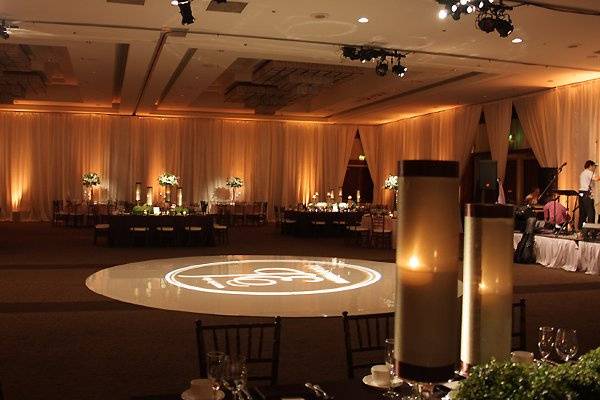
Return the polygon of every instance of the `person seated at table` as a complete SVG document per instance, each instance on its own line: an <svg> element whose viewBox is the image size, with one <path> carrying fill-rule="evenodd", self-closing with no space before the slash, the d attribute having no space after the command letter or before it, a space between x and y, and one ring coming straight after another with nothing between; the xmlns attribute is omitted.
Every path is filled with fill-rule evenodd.
<svg viewBox="0 0 600 400"><path fill-rule="evenodd" d="M543 209L544 213L544 219L546 223L550 223L554 225L561 225L570 219L568 213L567 208L559 202L559 198L555 198L545 204Z"/></svg>
<svg viewBox="0 0 600 400"><path fill-rule="evenodd" d="M532 207L538 204L540 195L540 188L536 187L532 189L532 190L525 198L525 204Z"/></svg>

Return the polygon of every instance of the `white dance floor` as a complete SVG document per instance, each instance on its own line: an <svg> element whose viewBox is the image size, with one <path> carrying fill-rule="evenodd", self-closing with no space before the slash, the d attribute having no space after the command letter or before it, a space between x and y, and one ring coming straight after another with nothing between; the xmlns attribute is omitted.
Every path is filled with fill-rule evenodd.
<svg viewBox="0 0 600 400"><path fill-rule="evenodd" d="M559 237L536 235L534 249L537 263L550 268L558 268L570 271L580 271L589 274L600 274L600 243L594 243ZM520 233L514 233L514 248L516 248L523 235Z"/></svg>
<svg viewBox="0 0 600 400"><path fill-rule="evenodd" d="M206 314L241 316L291 317L338 316L345 310L354 315L393 311L393 303L395 284L395 264L361 260L282 256L216 256L153 260L122 265L102 270L89 277L86 282L87 287L97 293L121 301L156 308Z"/></svg>

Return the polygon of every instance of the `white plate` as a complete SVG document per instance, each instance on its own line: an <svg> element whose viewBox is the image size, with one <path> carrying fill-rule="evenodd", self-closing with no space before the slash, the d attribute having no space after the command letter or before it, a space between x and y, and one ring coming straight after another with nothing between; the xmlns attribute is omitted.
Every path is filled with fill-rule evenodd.
<svg viewBox="0 0 600 400"><path fill-rule="evenodd" d="M185 391L184 391L181 396L182 400L197 400L201 398L196 395L192 394L191 390L189 389ZM216 400L221 400L225 398L225 395L223 391L218 391L217 393ZM207 400L211 400L213 399L212 395L212 391L211 393L208 393L206 398L202 398L202 400L206 399Z"/></svg>
<svg viewBox="0 0 600 400"><path fill-rule="evenodd" d="M362 382L368 386L380 389L388 389L388 385L382 386L378 385L373 382L373 378L372 375L368 375L364 377L363 376ZM403 381L399 378L394 378L392 385L394 388L402 385Z"/></svg>

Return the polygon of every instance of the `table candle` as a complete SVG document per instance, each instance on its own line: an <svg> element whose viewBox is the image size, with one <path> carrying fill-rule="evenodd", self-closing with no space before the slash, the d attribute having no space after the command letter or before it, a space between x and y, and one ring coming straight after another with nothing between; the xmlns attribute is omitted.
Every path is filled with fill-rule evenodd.
<svg viewBox="0 0 600 400"><path fill-rule="evenodd" d="M165 202L170 203L171 201L171 187L170 185L166 185L165 188Z"/></svg>
<svg viewBox="0 0 600 400"><path fill-rule="evenodd" d="M137 204L138 202L138 205L141 200L141 182L136 182L135 187L135 200Z"/></svg>
<svg viewBox="0 0 600 400"><path fill-rule="evenodd" d="M178 207L182 207L183 205L183 191L181 187L178 187L177 192L177 205Z"/></svg>
<svg viewBox="0 0 600 400"><path fill-rule="evenodd" d="M357 203L360 203L360 190L357 190L356 195L356 199Z"/></svg>
<svg viewBox="0 0 600 400"><path fill-rule="evenodd" d="M152 206L153 202L153 188L152 186L148 186L147 188L146 203L148 206Z"/></svg>
<svg viewBox="0 0 600 400"><path fill-rule="evenodd" d="M468 204L465 213L465 222L462 325L461 342L461 370L467 373L471 366L487 362L494 358L500 361L509 360L512 341L513 254L514 211L512 206L475 204Z"/></svg>
<svg viewBox="0 0 600 400"><path fill-rule="evenodd" d="M397 371L402 378L419 382L437 382L446 380L453 376L458 350L458 308L457 293L459 230L458 177L458 163L446 161L407 160L399 162L397 246L396 258L395 335L395 350ZM439 207L440 202L446 206Z"/></svg>

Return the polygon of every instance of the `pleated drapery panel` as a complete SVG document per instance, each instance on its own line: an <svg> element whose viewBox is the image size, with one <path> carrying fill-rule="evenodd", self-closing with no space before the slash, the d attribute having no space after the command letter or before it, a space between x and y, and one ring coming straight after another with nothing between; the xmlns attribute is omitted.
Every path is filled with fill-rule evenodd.
<svg viewBox="0 0 600 400"><path fill-rule="evenodd" d="M504 182L508 154L509 140L509 134L512 118L512 100L503 100L505 101L496 102L484 105L483 109L486 123L486 128L492 159L497 161L497 171L498 179Z"/></svg>

